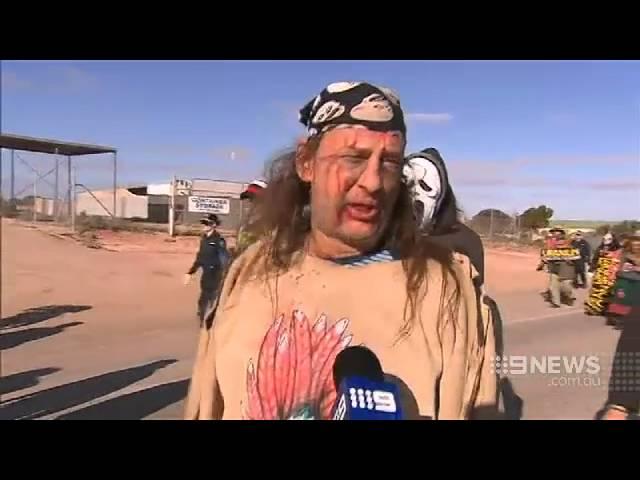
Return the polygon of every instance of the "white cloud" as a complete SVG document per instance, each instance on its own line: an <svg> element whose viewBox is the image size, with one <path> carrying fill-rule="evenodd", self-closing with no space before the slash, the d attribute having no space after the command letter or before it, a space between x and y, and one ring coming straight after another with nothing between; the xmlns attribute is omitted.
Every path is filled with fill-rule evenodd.
<svg viewBox="0 0 640 480"><path fill-rule="evenodd" d="M60 85L63 89L68 90L75 91L91 89L97 85L97 78L86 71L76 66L69 65L57 68L55 74L55 75L60 77Z"/></svg>
<svg viewBox="0 0 640 480"><path fill-rule="evenodd" d="M3 70L1 76L1 84L2 90L17 90L30 88L33 84L29 81L21 78L14 72L8 71Z"/></svg>
<svg viewBox="0 0 640 480"><path fill-rule="evenodd" d="M596 182L585 183L582 185L589 189L600 190L627 191L635 192L640 195L640 181L638 181L620 178L616 178L612 179L608 179L600 180Z"/></svg>
<svg viewBox="0 0 640 480"><path fill-rule="evenodd" d="M548 165L562 166L571 165L583 166L588 165L600 166L611 165L628 165L635 166L640 165L640 154L632 154L584 155L550 155L534 157L521 157L513 160L521 165L539 165L543 164Z"/></svg>
<svg viewBox="0 0 640 480"><path fill-rule="evenodd" d="M36 77L25 78L12 71L2 71L1 82L2 91L14 91L28 89L37 89L38 92L51 93L74 93L91 91L98 86L98 79L92 74L83 69L73 65L56 65L47 68Z"/></svg>
<svg viewBox="0 0 640 480"><path fill-rule="evenodd" d="M406 116L408 120L411 120L416 122L433 124L436 125L441 125L450 123L453 119L453 115L450 113L408 113Z"/></svg>

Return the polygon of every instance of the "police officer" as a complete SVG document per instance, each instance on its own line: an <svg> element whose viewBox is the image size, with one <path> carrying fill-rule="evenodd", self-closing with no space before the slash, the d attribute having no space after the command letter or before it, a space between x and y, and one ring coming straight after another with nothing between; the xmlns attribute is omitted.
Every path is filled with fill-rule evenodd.
<svg viewBox="0 0 640 480"><path fill-rule="evenodd" d="M575 262L576 278L574 284L575 288L587 288L586 267L590 264L591 258L591 248L588 242L584 239L581 231L576 231L572 244L573 247L579 249L581 259Z"/></svg>
<svg viewBox="0 0 640 480"><path fill-rule="evenodd" d="M200 268L202 268L200 284L201 290L197 306L197 313L200 320L202 322L207 311L212 305L217 295L223 272L228 261L229 256L224 238L218 233L217 228L220 223L218 216L214 214L209 214L199 222L203 225L203 232L198 253L193 264L185 276L184 283L188 284L193 274Z"/></svg>

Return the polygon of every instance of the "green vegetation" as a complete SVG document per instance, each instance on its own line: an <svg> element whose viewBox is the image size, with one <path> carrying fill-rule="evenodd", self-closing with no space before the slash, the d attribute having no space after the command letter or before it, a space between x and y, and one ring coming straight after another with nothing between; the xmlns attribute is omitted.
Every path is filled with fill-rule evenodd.
<svg viewBox="0 0 640 480"><path fill-rule="evenodd" d="M550 220L550 226L563 226L569 228L589 228L596 229L603 225L607 225L614 224L617 222L594 220Z"/></svg>
<svg viewBox="0 0 640 480"><path fill-rule="evenodd" d="M618 236L627 235L632 235L639 231L640 231L640 221L630 220L626 220L616 224L611 225L607 224L606 225L602 225L597 229L597 233L604 234L610 232Z"/></svg>
<svg viewBox="0 0 640 480"><path fill-rule="evenodd" d="M567 228L580 229L593 229L600 235L611 232L617 235L632 234L640 230L640 221L636 220L625 220L621 222L609 221L585 220L554 220L550 222L550 226L563 226Z"/></svg>
<svg viewBox="0 0 640 480"><path fill-rule="evenodd" d="M519 217L519 223L522 228L532 230L548 227L550 223L550 220L553 215L554 210L544 205L530 208L523 212Z"/></svg>

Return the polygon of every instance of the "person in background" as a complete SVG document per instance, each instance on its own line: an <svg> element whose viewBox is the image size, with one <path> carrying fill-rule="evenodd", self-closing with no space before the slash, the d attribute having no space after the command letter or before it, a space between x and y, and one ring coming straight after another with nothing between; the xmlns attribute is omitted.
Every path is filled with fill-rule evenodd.
<svg viewBox="0 0 640 480"><path fill-rule="evenodd" d="M546 233L543 244L539 251L540 260L535 271L543 271L546 267L548 269L548 262L544 259L546 249L555 249L562 234L563 230L556 227L552 228ZM541 293L546 302L552 303L551 289L549 288L550 282L549 282L545 291Z"/></svg>
<svg viewBox="0 0 640 480"><path fill-rule="evenodd" d="M574 235L572 246L580 251L580 260L575 262L576 278L574 284L574 288L587 288L587 278L586 271L591 259L591 248L588 242L584 239L581 231L577 231Z"/></svg>
<svg viewBox="0 0 640 480"><path fill-rule="evenodd" d="M503 327L502 316L497 302L487 294L485 287L485 259L483 243L479 235L461 221L462 213L458 205L449 177L446 165L439 151L434 148L427 148L406 157L403 169L403 180L410 192L413 201L414 217L426 241L451 250L455 253L455 257L465 263L461 256L466 258L473 267L468 269L476 291L478 313L494 326L495 349L498 356L503 356ZM519 397L507 379L503 377L500 381L500 395L504 411L503 416L507 418L512 415L511 408Z"/></svg>
<svg viewBox="0 0 640 480"><path fill-rule="evenodd" d="M240 200L249 202L248 217L238 231L236 245L234 253L234 258L239 255L257 240L257 235L252 229L259 216L258 207L259 201L263 196L264 191L267 187L266 181L259 179L254 179L248 186L246 190L241 193Z"/></svg>
<svg viewBox="0 0 640 480"><path fill-rule="evenodd" d="M625 240L619 270L616 276L616 280L613 286L610 301L607 308L607 316L611 319L609 323L615 324L621 326L623 322L632 311L634 307L640 306L640 236L630 236Z"/></svg>
<svg viewBox="0 0 640 480"><path fill-rule="evenodd" d="M549 229L549 232L551 237L549 242L549 246L546 248L557 248L565 244L566 233L563 229L556 227Z"/></svg>
<svg viewBox="0 0 640 480"><path fill-rule="evenodd" d="M598 262L602 252L610 252L618 250L622 247L618 240L612 233L608 232L603 236L601 244L597 247L594 253L592 258L590 267L590 271L595 272L597 268Z"/></svg>
<svg viewBox="0 0 640 480"><path fill-rule="evenodd" d="M588 297L585 301L585 313L589 315L606 317L606 323L615 327L616 323L614 316L607 315L607 309L610 302L616 275L619 269L622 252L622 248L616 237L610 233L606 233L603 237L601 244L596 248L591 262L590 269L593 274L591 281L591 286Z"/></svg>
<svg viewBox="0 0 640 480"><path fill-rule="evenodd" d="M185 285L189 283L193 275L198 269L202 269L200 281L200 295L197 304L197 314L201 324L205 315L212 306L216 297L224 271L228 262L228 254L226 246L226 242L216 229L220 223L218 216L214 214L209 214L199 222L203 225L203 231L198 252L194 261L191 267L185 275L184 281Z"/></svg>
<svg viewBox="0 0 640 480"><path fill-rule="evenodd" d="M608 313L613 313L621 320L620 325L622 330L617 345L610 377L607 402L603 410L601 418L608 420L625 420L640 414L640 385L637 381L640 377L640 236L630 236L625 243L621 264L617 279L613 289L613 298L608 307Z"/></svg>
<svg viewBox="0 0 640 480"><path fill-rule="evenodd" d="M271 165L259 220L261 228L259 239L234 261L225 279L214 317L202 328L185 411L187 419L330 419L337 394L331 373L337 354L350 345L366 344L379 357L382 368L404 393L400 399L406 419L467 419L488 417L496 410L497 380L490 364L495 354L493 328L478 317L473 284L449 250L425 242L414 221L410 195L401 178L406 146L406 127L399 99L391 90L362 82L342 82L329 85L299 112L308 134L292 152Z"/></svg>
<svg viewBox="0 0 640 480"><path fill-rule="evenodd" d="M414 214L419 228L431 242L467 256L479 275L474 278L474 282L479 289L484 283L484 250L482 242L478 234L460 221L460 212L454 192L450 183L446 165L438 150L434 148L427 148L407 156L403 172L404 181L409 189L413 199Z"/></svg>
<svg viewBox="0 0 640 480"><path fill-rule="evenodd" d="M560 308L562 303L572 306L574 302L573 291L572 285L575 280L575 266L573 260L549 260L545 261L549 275L549 282L550 302L552 308ZM552 234L552 248L566 248L571 245L566 239L566 234L563 229L555 228L550 231Z"/></svg>
<svg viewBox="0 0 640 480"><path fill-rule="evenodd" d="M609 379L608 396L604 407L596 417L605 420L617 420L640 419L640 385L632 380L640 378L640 363L637 359L640 351L640 308L636 304L625 318L616 348Z"/></svg>

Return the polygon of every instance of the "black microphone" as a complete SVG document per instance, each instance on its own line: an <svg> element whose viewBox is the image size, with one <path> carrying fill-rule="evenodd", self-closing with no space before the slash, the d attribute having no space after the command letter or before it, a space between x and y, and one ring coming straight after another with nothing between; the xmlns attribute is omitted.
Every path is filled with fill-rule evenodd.
<svg viewBox="0 0 640 480"><path fill-rule="evenodd" d="M402 418L397 386L384 380L384 374L379 360L375 354L367 348L362 346L347 347L337 355L333 369L333 378L338 394L333 416L333 420L398 420Z"/></svg>

